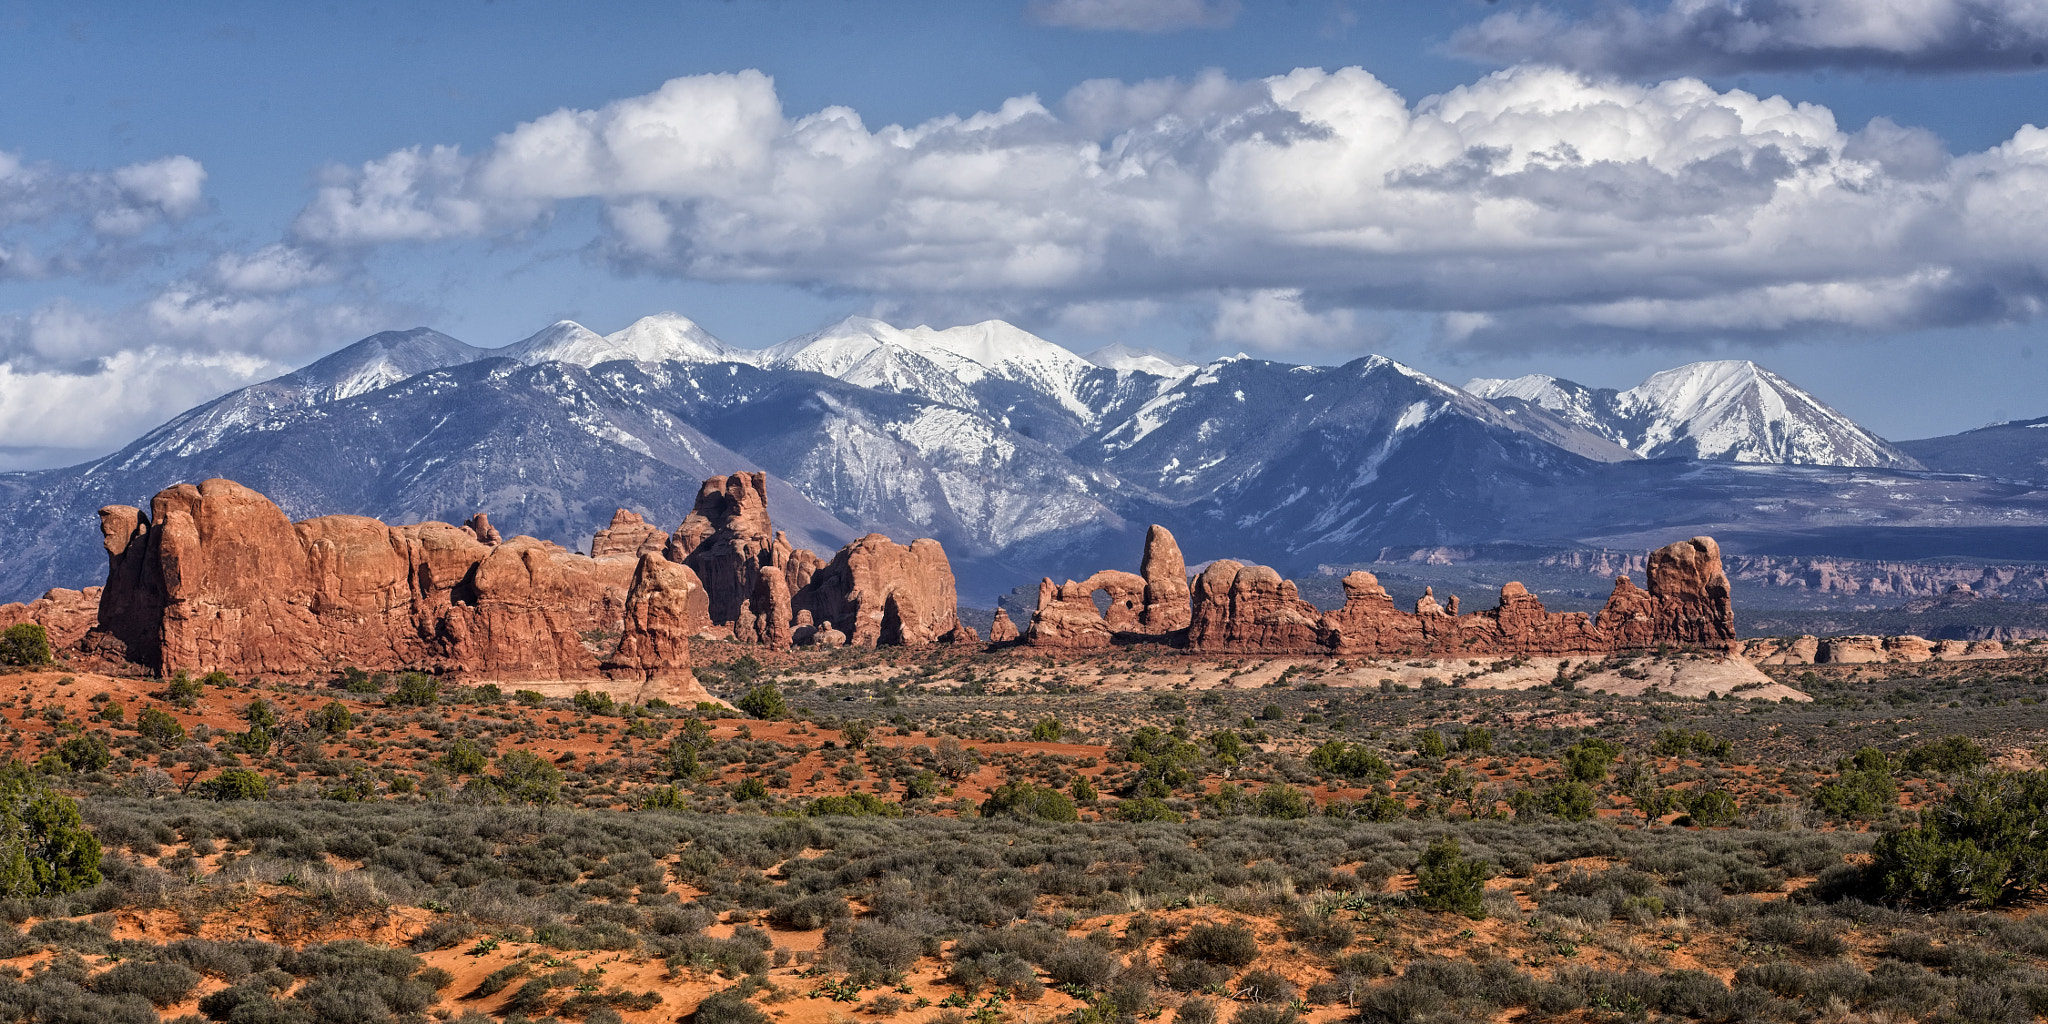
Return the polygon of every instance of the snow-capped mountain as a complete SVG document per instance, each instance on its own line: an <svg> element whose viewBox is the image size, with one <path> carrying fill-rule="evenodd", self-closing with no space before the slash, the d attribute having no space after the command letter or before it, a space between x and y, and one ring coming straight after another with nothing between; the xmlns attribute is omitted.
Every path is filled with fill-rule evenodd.
<svg viewBox="0 0 2048 1024"><path fill-rule="evenodd" d="M1187 363L1159 350L1148 348L1133 348L1117 342L1086 354L1084 358L1095 365L1113 370L1141 372L1163 377L1180 377L1196 369L1196 365Z"/></svg>
<svg viewBox="0 0 2048 1024"><path fill-rule="evenodd" d="M1914 459L1782 377L1747 360L1702 361L1657 373L1630 390L1596 389L1540 373L1507 380L1482 378L1467 381L1465 390L1508 409L1520 403L1538 407L1646 458L1678 457L1709 460L1781 464L1920 468Z"/></svg>
<svg viewBox="0 0 2048 1024"><path fill-rule="evenodd" d="M103 504L138 504L168 484L227 475L270 495L295 516L351 511L400 522L490 512L500 528L579 546L622 505L670 525L687 512L702 477L743 468L769 471L777 524L821 553L862 531L940 538L968 595L989 595L1044 574L1076 576L1129 562L1145 523L1174 529L1192 562L1223 556L1262 561L1293 574L1368 558L1382 546L1679 535L1732 523L1747 531L1868 523L1862 503L1882 501L1886 522L1911 522L1920 508L1945 525L1968 525L1980 506L1992 523L2048 521L2041 496L2022 487L1884 470L1826 471L1826 461L1882 465L1891 448L1785 381L1747 364L1703 364L1658 375L1629 392L1597 391L1545 376L1467 384L1471 394L1378 355L1337 366L1295 366L1238 356L1191 366L1163 354L1114 347L1084 357L1001 321L940 330L855 318L763 350L732 348L680 315L659 314L604 337L567 320L501 349L476 348L427 329L374 335L289 375L235 392L181 415L117 453L70 469L0 475L0 601L95 582L104 571L94 512ZM1823 466L1742 466L1771 458Z"/></svg>

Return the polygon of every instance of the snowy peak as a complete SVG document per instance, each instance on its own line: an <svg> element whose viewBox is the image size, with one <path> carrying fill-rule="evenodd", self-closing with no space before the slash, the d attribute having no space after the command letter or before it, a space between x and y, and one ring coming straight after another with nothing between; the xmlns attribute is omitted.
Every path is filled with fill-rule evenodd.
<svg viewBox="0 0 2048 1024"><path fill-rule="evenodd" d="M472 361L482 356L484 352L437 331L423 327L410 330L384 332L365 338L278 380L277 384L300 389L308 401L316 403L338 401L373 391L424 372Z"/></svg>
<svg viewBox="0 0 2048 1024"><path fill-rule="evenodd" d="M495 354L530 364L552 361L576 362L580 365L595 365L584 361L591 356L609 351L609 344L604 337L571 320L560 320L523 340L496 350Z"/></svg>
<svg viewBox="0 0 2048 1024"><path fill-rule="evenodd" d="M872 318L851 317L821 331L794 339L762 352L762 365L812 371L851 381L856 370L870 377L878 372L877 353L902 352L947 374L957 385L972 386L994 378L1020 384L1044 395L1086 422L1093 419L1094 412L1078 393L1082 379L1097 367L1081 356L998 319L940 330L922 325L904 330ZM914 386L904 388L951 403L950 387L926 389Z"/></svg>
<svg viewBox="0 0 2048 1024"><path fill-rule="evenodd" d="M626 328L605 337L616 357L642 362L682 361L687 362L751 362L755 353L730 347L688 318L673 312L665 312L641 318Z"/></svg>
<svg viewBox="0 0 2048 1024"><path fill-rule="evenodd" d="M1478 378L1467 382L1465 390L1506 408L1518 402L1536 406L1644 457L1681 457L1734 462L1915 468L1919 465L1909 456L1782 377L1745 359L1698 362L1659 372L1630 390L1596 389L1538 373L1511 379Z"/></svg>
<svg viewBox="0 0 2048 1024"><path fill-rule="evenodd" d="M615 360L642 362L682 361L693 362L752 361L752 353L732 349L687 318L672 312L644 317L616 333L604 337L573 321L560 320L532 336L499 350L499 354L530 364L557 361L588 367Z"/></svg>
<svg viewBox="0 0 2048 1024"><path fill-rule="evenodd" d="M1163 377L1178 377L1193 371L1198 367L1177 359L1167 353L1151 348L1133 348L1117 342L1086 354L1083 358L1096 366L1117 371L1147 373Z"/></svg>
<svg viewBox="0 0 2048 1024"><path fill-rule="evenodd" d="M1917 468L1912 458L1785 379L1745 359L1695 363L1654 374L1642 384L1616 395L1615 412L1642 425L1635 450L1724 461Z"/></svg>

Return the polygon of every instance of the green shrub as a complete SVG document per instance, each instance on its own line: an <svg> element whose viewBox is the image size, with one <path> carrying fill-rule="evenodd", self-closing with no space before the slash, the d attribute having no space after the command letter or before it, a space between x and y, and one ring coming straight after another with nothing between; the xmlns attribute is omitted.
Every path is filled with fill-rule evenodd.
<svg viewBox="0 0 2048 1024"><path fill-rule="evenodd" d="M789 712L784 696L773 683L762 683L747 690L734 704L737 709L751 717L764 720L777 720L788 716Z"/></svg>
<svg viewBox="0 0 2048 1024"><path fill-rule="evenodd" d="M439 760L441 766L456 774L471 775L484 771L489 765L489 759L484 749L473 740L464 738L455 740Z"/></svg>
<svg viewBox="0 0 2048 1024"><path fill-rule="evenodd" d="M1433 842L1425 852L1416 870L1418 904L1429 909L1458 913L1476 921L1486 916L1483 900L1484 882L1488 873L1485 862L1463 858L1458 840L1453 836L1446 835Z"/></svg>
<svg viewBox="0 0 2048 1024"><path fill-rule="evenodd" d="M519 703L528 707L539 707L545 703L546 696L538 691L527 689L514 690L514 699Z"/></svg>
<svg viewBox="0 0 2048 1024"><path fill-rule="evenodd" d="M1876 842L1872 870L1886 897L1937 906L1971 905L1986 906L2015 900L2048 886L2048 835L2041 823L2048 820L2048 771L2000 774L1967 780L1937 805L1924 809L1918 826L1887 833Z"/></svg>
<svg viewBox="0 0 2048 1024"><path fill-rule="evenodd" d="M419 672L406 672L399 676L396 690L386 699L390 705L426 707L438 704L440 697L440 682L432 676Z"/></svg>
<svg viewBox="0 0 2048 1024"><path fill-rule="evenodd" d="M1614 744L1597 738L1589 737L1566 749L1563 760L1567 775L1571 780L1586 783L1595 783L1607 778L1610 764L1621 755L1621 748Z"/></svg>
<svg viewBox="0 0 2048 1024"><path fill-rule="evenodd" d="M1290 820L1306 818L1314 813L1315 807L1304 792L1294 787L1281 783L1271 783L1264 787L1253 799L1253 812L1263 817Z"/></svg>
<svg viewBox="0 0 2048 1024"><path fill-rule="evenodd" d="M572 704L578 709L587 713L608 715L617 713L617 706L613 697L607 692L584 689L577 692L572 699Z"/></svg>
<svg viewBox="0 0 2048 1024"><path fill-rule="evenodd" d="M766 785L760 778L749 776L740 780L732 789L732 797L737 801L745 802L752 801L763 801L768 799L770 795Z"/></svg>
<svg viewBox="0 0 2048 1024"><path fill-rule="evenodd" d="M1250 749L1236 732L1229 730L1221 730L1211 735L1208 741L1211 745L1217 760L1227 766L1236 766Z"/></svg>
<svg viewBox="0 0 2048 1024"><path fill-rule="evenodd" d="M1459 739L1459 749L1464 752L1479 753L1488 753L1492 751L1495 738L1493 730L1480 726L1471 726L1466 729Z"/></svg>
<svg viewBox="0 0 2048 1024"><path fill-rule="evenodd" d="M139 735L166 747L173 747L183 742L187 732L177 718L159 709L149 708L139 713L136 723Z"/></svg>
<svg viewBox="0 0 2048 1024"><path fill-rule="evenodd" d="M1070 785L1069 794L1077 804L1093 801L1098 798L1098 792L1088 776L1077 774Z"/></svg>
<svg viewBox="0 0 2048 1024"><path fill-rule="evenodd" d="M683 792L674 786L660 786L652 790L642 802L641 810L679 811L688 809L688 802Z"/></svg>
<svg viewBox="0 0 2048 1024"><path fill-rule="evenodd" d="M1073 822L1079 819L1074 802L1058 790L1033 784L1011 781L998 786L982 804L980 811L982 818L1005 816L1028 818L1060 822Z"/></svg>
<svg viewBox="0 0 2048 1024"><path fill-rule="evenodd" d="M497 771L491 782L508 800L542 807L559 801L563 775L559 768L540 756L529 751L514 749L498 757Z"/></svg>
<svg viewBox="0 0 2048 1024"><path fill-rule="evenodd" d="M1914 772L1947 774L1967 771L1982 767L1989 763L1989 756L1984 748L1966 737L1954 735L1916 747L1899 758L1901 770Z"/></svg>
<svg viewBox="0 0 2048 1024"><path fill-rule="evenodd" d="M181 707L189 708L195 705L204 692L205 684L200 680L191 679L185 671L179 671L169 681L166 693L167 698Z"/></svg>
<svg viewBox="0 0 2048 1024"><path fill-rule="evenodd" d="M810 816L840 815L845 816L901 818L904 813L900 804L866 792L856 792L843 795L830 795L817 798L805 807L805 813Z"/></svg>
<svg viewBox="0 0 2048 1024"><path fill-rule="evenodd" d="M1564 781L1551 784L1541 789L1519 791L1511 796L1509 802L1519 819L1526 815L1532 817L1546 815L1573 822L1589 820L1595 815L1595 795L1591 787L1580 781Z"/></svg>
<svg viewBox="0 0 2048 1024"><path fill-rule="evenodd" d="M1165 821L1172 822L1180 822L1184 820L1182 815L1168 807L1163 800L1152 797L1137 797L1120 801L1115 806L1112 813L1116 820L1127 822Z"/></svg>
<svg viewBox="0 0 2048 1024"><path fill-rule="evenodd" d="M4 632L0 632L0 665L36 667L51 664L53 660L53 650L45 627L39 623L23 622L8 627Z"/></svg>
<svg viewBox="0 0 2048 1024"><path fill-rule="evenodd" d="M1739 817L1739 808L1733 796L1725 790L1716 789L1697 792L1691 796L1687 803L1687 813L1694 825L1705 827L1719 827L1731 824Z"/></svg>
<svg viewBox="0 0 2048 1024"><path fill-rule="evenodd" d="M1441 734L1436 729L1424 729L1414 737L1415 751L1424 757L1440 759L1448 755L1448 748Z"/></svg>
<svg viewBox="0 0 2048 1024"><path fill-rule="evenodd" d="M55 759L68 771L81 773L99 771L109 766L113 759L113 755L105 739L97 733L81 733L68 738L54 750Z"/></svg>
<svg viewBox="0 0 2048 1024"><path fill-rule="evenodd" d="M1260 952L1256 937L1250 929L1236 924L1197 924L1169 947L1174 954L1189 959L1235 967L1247 966L1257 960Z"/></svg>
<svg viewBox="0 0 2048 1024"><path fill-rule="evenodd" d="M268 702L259 697L249 702L243 710L243 719L254 728L259 728L272 732L276 731L279 724L274 710Z"/></svg>
<svg viewBox="0 0 2048 1024"><path fill-rule="evenodd" d="M354 717L346 706L337 701L331 701L310 716L311 724L316 728L330 735L338 735L352 728L354 724Z"/></svg>
<svg viewBox="0 0 2048 1024"><path fill-rule="evenodd" d="M0 772L0 897L23 898L73 892L99 885L101 848L97 839L85 828L76 802L50 788L18 761L10 761Z"/></svg>
<svg viewBox="0 0 2048 1024"><path fill-rule="evenodd" d="M1034 741L1041 742L1057 742L1064 734L1064 727L1057 717L1047 716L1040 719L1033 724L1031 736Z"/></svg>
<svg viewBox="0 0 2048 1024"><path fill-rule="evenodd" d="M1392 778L1392 768L1387 762L1363 744L1349 744L1341 740L1331 740L1315 748L1307 758L1308 764L1316 770L1340 775L1355 780L1383 781Z"/></svg>
<svg viewBox="0 0 2048 1024"><path fill-rule="evenodd" d="M1838 763L1839 774L1837 778L1816 788L1812 796L1812 804L1829 817L1837 819L1869 819L1878 817L1896 805L1898 790L1887 759L1881 751L1871 747L1865 747Z"/></svg>
<svg viewBox="0 0 2048 1024"><path fill-rule="evenodd" d="M218 801L261 800L268 796L268 782L262 775L248 768L232 767L224 770L214 777L201 784L201 793L208 798Z"/></svg>

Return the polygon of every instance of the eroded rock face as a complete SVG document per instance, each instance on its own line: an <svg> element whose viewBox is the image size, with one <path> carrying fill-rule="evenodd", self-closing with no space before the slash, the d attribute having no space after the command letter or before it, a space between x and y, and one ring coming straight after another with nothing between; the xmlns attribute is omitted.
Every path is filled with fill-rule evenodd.
<svg viewBox="0 0 2048 1024"><path fill-rule="evenodd" d="M711 477L701 485L693 510L669 540L664 553L670 561L690 566L702 582L708 595L712 622L722 625L739 623L743 604L749 603L759 586L762 570L775 566L776 538L767 509L765 473L754 472Z"/></svg>
<svg viewBox="0 0 2048 1024"><path fill-rule="evenodd" d="M628 556L636 558L649 553L660 554L667 546L669 534L648 522L638 514L626 509L618 509L607 527L598 531L593 537L590 554L594 558Z"/></svg>
<svg viewBox="0 0 2048 1024"><path fill-rule="evenodd" d="M861 646L930 644L958 632L956 585L946 555L938 542L924 537L905 547L880 534L869 534L842 548L829 563L816 570L805 587L791 598L796 611L809 611L818 625L818 642L827 643L826 626L845 636L847 643Z"/></svg>
<svg viewBox="0 0 2048 1024"><path fill-rule="evenodd" d="M686 569L643 571L649 560L591 559L527 536L487 545L475 529L434 522L395 527L359 516L328 516L293 523L263 495L226 479L171 487L154 497L149 516L133 508L109 507L100 514L110 573L100 598L99 630L136 663L164 672L222 670L234 675L319 673L349 666L373 669L429 668L475 679L509 682L688 675L688 639L702 622L702 587Z"/></svg>
<svg viewBox="0 0 2048 1024"><path fill-rule="evenodd" d="M480 542L488 544L496 544L501 542L502 538L499 532L490 522L487 513L479 512L474 514L463 524Z"/></svg>
<svg viewBox="0 0 2048 1024"><path fill-rule="evenodd" d="M1871 635L1849 635L1829 638L1821 641L1816 662L1822 664L1854 664L1881 663L1887 660L1882 637Z"/></svg>

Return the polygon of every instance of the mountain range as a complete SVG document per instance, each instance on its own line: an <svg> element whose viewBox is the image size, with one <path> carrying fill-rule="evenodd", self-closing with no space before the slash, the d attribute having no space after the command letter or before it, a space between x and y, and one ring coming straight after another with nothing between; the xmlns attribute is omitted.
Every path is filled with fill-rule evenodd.
<svg viewBox="0 0 2048 1024"><path fill-rule="evenodd" d="M768 471L775 522L799 545L825 552L866 531L942 540L971 603L1044 575L1073 575L1130 562L1146 523L1168 524L1194 561L1233 556L1296 573L1367 561L1388 547L1497 542L1633 546L1701 533L1838 555L1883 531L1888 548L2004 557L2048 527L2047 471L2028 425L1894 446L1770 371L1744 361L1695 362L1619 392L1541 376L1450 385L1378 355L1335 366L1297 366L1235 355L1195 366L1161 353L1113 346L1083 356L999 320L941 330L854 318L762 350L731 347L681 315L661 313L604 336L566 320L503 348L478 348L426 328L374 335L286 376L238 390L182 414L114 454L69 468L0 476L0 601L98 581L97 508L139 503L168 484L225 475L266 493L295 517L347 511L392 521L457 520L481 509L503 529L579 547L622 506L669 525L686 515L702 477L746 468Z"/></svg>

